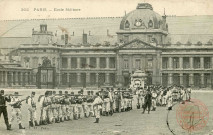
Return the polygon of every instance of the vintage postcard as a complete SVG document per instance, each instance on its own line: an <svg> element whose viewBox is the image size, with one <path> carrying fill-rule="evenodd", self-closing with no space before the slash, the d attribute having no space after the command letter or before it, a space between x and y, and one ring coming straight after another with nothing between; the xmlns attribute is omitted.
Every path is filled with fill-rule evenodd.
<svg viewBox="0 0 213 135"><path fill-rule="evenodd" d="M213 135L213 130L213 11L213 0L106 0L0 0L0 131L0 135L132 135Z"/></svg>

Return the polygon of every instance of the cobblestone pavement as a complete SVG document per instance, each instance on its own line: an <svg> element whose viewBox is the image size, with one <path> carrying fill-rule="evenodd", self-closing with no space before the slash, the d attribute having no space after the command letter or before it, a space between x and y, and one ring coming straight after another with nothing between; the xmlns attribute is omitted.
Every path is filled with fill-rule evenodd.
<svg viewBox="0 0 213 135"><path fill-rule="evenodd" d="M23 114L23 125L27 128L24 130L19 130L18 125L16 121L13 122L12 127L13 130L9 131L6 130L3 118L3 115L0 120L0 135L61 135L79 135L83 134L88 135L130 135L168 135L172 134L167 127L166 120L167 112L166 107L158 107L156 111L149 114L145 113L146 114L141 114L142 110L134 109L130 112L116 113L112 116L102 116L100 119L100 123L98 124L93 123L95 119L92 117L88 118L84 118L77 120L68 121L61 123L57 123L45 126L41 126L34 128L29 129L28 124L28 115L25 103L24 103L22 108ZM207 126L201 130L196 132L189 133L181 128L178 124L176 118L176 109L175 111L176 105L172 110L169 115L169 123L171 128L176 135L186 135L190 134L194 135L208 135L213 129L213 99L212 101L213 95L213 91L211 92L193 92L192 97L200 100L205 103L209 110L209 120ZM18 93L22 94L25 93L23 97L27 96L27 94L30 94L30 91L25 92L21 91ZM8 106L8 113L10 113L11 108ZM39 89L36 93L43 93ZM134 101L134 106L135 108L135 99ZM40 114L38 112L38 119Z"/></svg>

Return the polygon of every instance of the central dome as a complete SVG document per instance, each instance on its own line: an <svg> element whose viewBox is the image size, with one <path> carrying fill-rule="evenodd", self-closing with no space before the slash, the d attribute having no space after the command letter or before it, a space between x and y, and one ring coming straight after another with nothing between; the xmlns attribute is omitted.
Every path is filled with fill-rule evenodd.
<svg viewBox="0 0 213 135"><path fill-rule="evenodd" d="M124 16L120 24L120 29L123 30L143 29L161 29L165 30L167 26L166 27L166 22L163 18L162 16L157 13L153 11L152 5L148 3L139 3L136 9L136 10L131 11L131 12Z"/></svg>

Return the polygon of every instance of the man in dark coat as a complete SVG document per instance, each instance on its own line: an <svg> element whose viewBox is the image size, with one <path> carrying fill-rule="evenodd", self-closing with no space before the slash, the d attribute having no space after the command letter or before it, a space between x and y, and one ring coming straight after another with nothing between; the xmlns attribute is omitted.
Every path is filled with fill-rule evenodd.
<svg viewBox="0 0 213 135"><path fill-rule="evenodd" d="M148 114L149 114L152 103L152 95L149 87L145 96L145 102L143 108L143 112L141 113L144 113L148 106Z"/></svg>
<svg viewBox="0 0 213 135"><path fill-rule="evenodd" d="M1 90L0 93L0 118L2 113L3 113L4 118L6 126L7 126L7 130L10 130L11 128L8 121L8 116L6 102L11 102L11 99L9 95L9 97L5 97L4 94L4 90Z"/></svg>

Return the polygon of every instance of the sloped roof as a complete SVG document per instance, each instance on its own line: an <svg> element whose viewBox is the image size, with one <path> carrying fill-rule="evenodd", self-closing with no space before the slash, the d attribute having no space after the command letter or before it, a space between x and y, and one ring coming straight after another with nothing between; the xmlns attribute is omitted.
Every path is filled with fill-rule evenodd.
<svg viewBox="0 0 213 135"><path fill-rule="evenodd" d="M48 30L54 32L55 34L57 30L57 35L60 35L62 33L60 28L65 28L69 33L71 38L70 43L75 44L82 44L82 32L89 34L89 30L91 36L88 36L88 43L92 44L101 43L101 44L107 41L111 44L117 43L117 38L116 33L119 29L122 17L99 17L97 18L75 18L59 19L37 20L24 20L4 21L0 21L0 48L5 47L17 48L20 44L30 43L30 38L28 38L32 36L32 29L39 30L40 24L44 22L47 24ZM192 44L196 44L199 41L205 44L207 42L211 39L213 39L213 16L178 16L172 17L168 16L167 21L172 44L176 44L179 40L182 43L186 43L189 39ZM107 29L109 34L107 36ZM74 31L74 36L71 36L73 33Z"/></svg>

